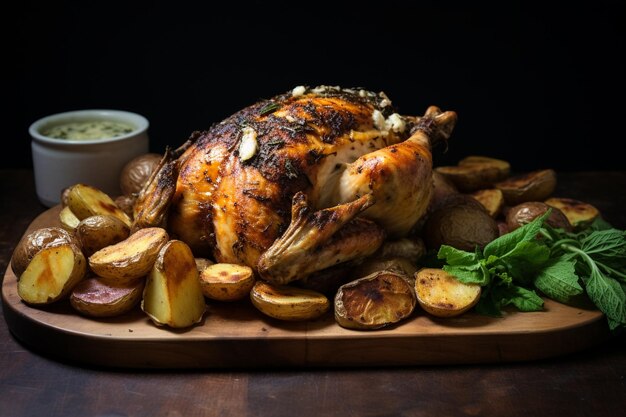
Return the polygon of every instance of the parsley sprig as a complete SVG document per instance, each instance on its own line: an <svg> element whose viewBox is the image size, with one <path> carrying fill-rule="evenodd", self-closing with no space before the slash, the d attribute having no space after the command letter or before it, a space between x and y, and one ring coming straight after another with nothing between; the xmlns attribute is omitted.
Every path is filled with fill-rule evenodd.
<svg viewBox="0 0 626 417"><path fill-rule="evenodd" d="M606 315L611 330L626 329L626 232L613 228L603 220L598 220L585 230L575 233L550 227L545 221L549 215L549 211L531 222L490 242L482 251L467 252L443 244L436 257L445 261L443 268L462 282L477 284L483 287L480 301L475 308L478 313L500 317L503 306L512 305L521 311L538 311L543 309L543 300L539 294L566 304L571 304L584 293Z"/></svg>

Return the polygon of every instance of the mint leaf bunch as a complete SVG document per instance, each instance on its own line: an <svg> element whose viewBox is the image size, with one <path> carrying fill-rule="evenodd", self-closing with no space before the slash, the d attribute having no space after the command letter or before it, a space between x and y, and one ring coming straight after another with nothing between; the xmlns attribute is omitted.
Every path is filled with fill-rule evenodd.
<svg viewBox="0 0 626 417"><path fill-rule="evenodd" d="M461 282L477 284L483 286L481 299L475 308L478 313L501 317L501 310L504 306L513 305L521 311L540 311L543 307L543 301L536 291L565 304L570 304L579 296L585 294L606 316L611 330L626 329L626 232L613 228L601 218L581 232L573 233L544 224L551 210L525 225L492 241L482 251L466 252L443 244L437 254L438 258L445 261L444 270L453 275Z"/></svg>
<svg viewBox="0 0 626 417"><path fill-rule="evenodd" d="M543 232L547 245L551 248L551 256L566 260L574 265L574 272L589 298L606 316L611 329L626 328L626 232L611 227L606 222L597 221L590 228L578 233L571 233L546 226ZM555 288L553 281L542 283L540 279L534 284L550 297L556 295L548 293ZM547 286L543 290L540 286Z"/></svg>
<svg viewBox="0 0 626 417"><path fill-rule="evenodd" d="M437 255L439 259L444 259L446 263L442 268L447 272L455 276L462 282L482 285L483 289L480 301L475 308L478 313L494 316L501 316L501 310L504 306L511 305L522 311L538 311L543 309L543 299L531 288L535 276L544 266L550 258L550 250L545 243L537 238L545 220L549 216L548 212L529 223L492 241L481 251L477 249L474 253L466 252L446 245L442 245Z"/></svg>

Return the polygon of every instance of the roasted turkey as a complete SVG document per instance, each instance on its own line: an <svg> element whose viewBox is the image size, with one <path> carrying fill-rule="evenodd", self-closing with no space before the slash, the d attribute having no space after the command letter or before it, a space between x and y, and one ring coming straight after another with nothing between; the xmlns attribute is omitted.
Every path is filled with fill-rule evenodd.
<svg viewBox="0 0 626 417"><path fill-rule="evenodd" d="M219 262L237 263L252 266L262 279L277 283L287 283L328 267L367 256L375 252L386 238L392 239L406 236L426 212L432 192L432 162L431 145L436 141L448 139L456 122L456 114L429 107L423 117L400 116L386 95L365 90L323 86L312 88L300 86L285 93L249 106L203 132L194 132L186 143L176 150L167 150L159 167L139 194L135 208L134 229L150 226L166 227L171 236L187 243L197 256L210 256Z"/></svg>

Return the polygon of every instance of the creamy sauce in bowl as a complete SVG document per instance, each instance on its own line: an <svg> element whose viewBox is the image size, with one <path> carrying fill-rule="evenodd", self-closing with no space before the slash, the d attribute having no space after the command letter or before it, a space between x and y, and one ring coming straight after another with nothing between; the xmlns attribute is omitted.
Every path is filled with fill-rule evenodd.
<svg viewBox="0 0 626 417"><path fill-rule="evenodd" d="M79 140L89 140L113 138L131 133L135 128L128 124L106 120L92 120L94 121L71 122L53 126L41 131L41 134L47 137L58 139Z"/></svg>

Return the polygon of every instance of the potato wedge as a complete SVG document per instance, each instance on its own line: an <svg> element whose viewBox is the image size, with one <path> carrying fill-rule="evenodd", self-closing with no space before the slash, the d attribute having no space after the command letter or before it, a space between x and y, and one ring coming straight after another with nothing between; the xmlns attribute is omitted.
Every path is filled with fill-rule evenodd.
<svg viewBox="0 0 626 417"><path fill-rule="evenodd" d="M52 247L67 244L73 244L78 246L78 242L73 235L61 228L57 227L45 227L33 231L23 236L18 243L11 257L11 267L18 280L36 254L41 250L47 247Z"/></svg>
<svg viewBox="0 0 626 417"><path fill-rule="evenodd" d="M249 296L250 291L255 283L255 279L253 271L250 267L242 265L223 263L217 263L203 268L199 275L199 279L204 296L213 300L226 301L234 301L242 299Z"/></svg>
<svg viewBox="0 0 626 417"><path fill-rule="evenodd" d="M480 190L470 194L474 198L483 205L491 217L495 218L499 216L501 213L505 203L503 194L500 189L493 188Z"/></svg>
<svg viewBox="0 0 626 417"><path fill-rule="evenodd" d="M184 328L189 327L200 322L206 311L206 304L198 277L198 272L194 257L191 250L187 244L179 240L171 240L162 247L146 281L141 304L142 309L157 326L168 326L174 328Z"/></svg>
<svg viewBox="0 0 626 417"><path fill-rule="evenodd" d="M334 304L335 320L342 327L353 329L376 329L396 323L410 316L416 305L416 299L413 287L398 273L390 271L380 271L341 286L335 297Z"/></svg>
<svg viewBox="0 0 626 417"><path fill-rule="evenodd" d="M68 206L78 219L82 220L88 217L101 214L112 215L118 218L130 227L131 223L130 217L119 207L115 203L110 196L95 187L80 183L71 186L68 195Z"/></svg>
<svg viewBox="0 0 626 417"><path fill-rule="evenodd" d="M76 216L71 210L69 206L64 206L61 210L59 214L59 220L63 228L68 231L73 232L78 225L80 221Z"/></svg>
<svg viewBox="0 0 626 417"><path fill-rule="evenodd" d="M70 304L77 312L85 316L92 317L112 317L121 315L127 313L140 303L142 296L145 281L141 280L131 284L121 285L113 283L96 276L92 276L83 280L76 285L72 291L70 297Z"/></svg>
<svg viewBox="0 0 626 417"><path fill-rule="evenodd" d="M268 316L276 319L288 321L298 321L311 320L319 317L328 311L330 307L330 302L326 296L318 292L307 289L294 287L285 285L278 285L272 284L258 279L250 292L250 298L253 304L259 311Z"/></svg>
<svg viewBox="0 0 626 417"><path fill-rule="evenodd" d="M528 223L547 212L551 207L542 202L536 202L532 201L528 202L522 203L510 208L507 212L506 218L507 230L512 231ZM546 223L553 227L563 229L567 231L571 231L572 227L567 217L556 207L553 207L549 217L546 219Z"/></svg>
<svg viewBox="0 0 626 417"><path fill-rule="evenodd" d="M479 301L481 293L481 287L476 284L466 284L459 281L452 275L441 269L431 268L424 268L416 273L415 288L417 299L420 306L427 312L438 317L450 317L457 316L464 313L473 307Z"/></svg>
<svg viewBox="0 0 626 417"><path fill-rule="evenodd" d="M480 165L490 165L498 169L500 178L503 179L509 176L511 167L509 162L504 160L480 155L472 155L461 159L458 163L459 166Z"/></svg>
<svg viewBox="0 0 626 417"><path fill-rule="evenodd" d="M559 197L553 197L546 200L545 203L549 206L559 209L567 218L572 226L576 229L584 228L593 222L593 221L600 216L599 210L591 204L581 201L575 199Z"/></svg>
<svg viewBox="0 0 626 417"><path fill-rule="evenodd" d="M103 248L117 243L129 237L130 229L125 223L118 218L110 215L95 215L86 218L80 221L75 230L75 236L79 241L85 255L90 256L97 251Z"/></svg>
<svg viewBox="0 0 626 417"><path fill-rule="evenodd" d="M549 197L554 192L557 182L556 172L551 169L545 169L541 170L536 170L529 173L508 178L495 184L495 187L502 191L506 204L513 206L528 201L543 201Z"/></svg>
<svg viewBox="0 0 626 417"><path fill-rule="evenodd" d="M36 305L50 304L67 296L72 290L84 277L86 273L87 262L83 254L77 246L72 244L64 244L59 246L47 247L41 250L34 256L21 276L18 285L18 294L23 301L29 304Z"/></svg>
<svg viewBox="0 0 626 417"><path fill-rule="evenodd" d="M161 249L170 238L163 228L153 227L139 230L124 240L116 244L102 248L89 257L89 265L92 271L99 276L111 279L120 284L131 282L144 277L151 271Z"/></svg>
<svg viewBox="0 0 626 417"><path fill-rule="evenodd" d="M452 182L460 192L472 192L481 189L492 187L494 183L505 179L510 173L510 164L502 160L481 156L470 156L460 161L458 165L454 166L444 166L435 168L435 172L439 173Z"/></svg>

